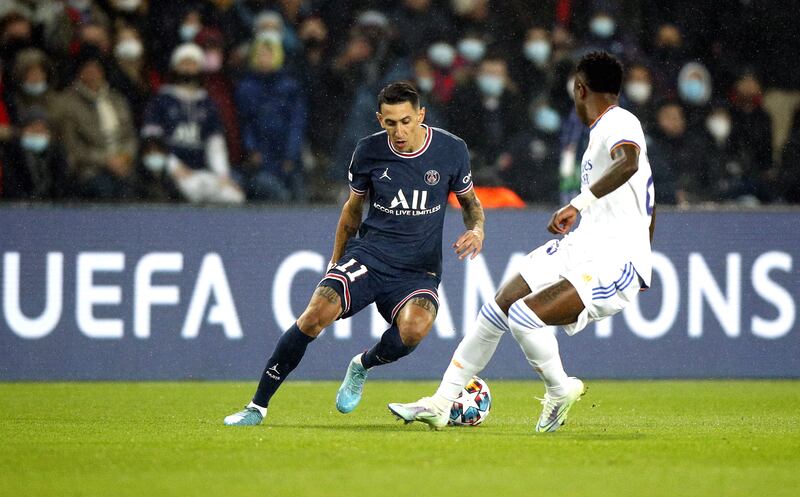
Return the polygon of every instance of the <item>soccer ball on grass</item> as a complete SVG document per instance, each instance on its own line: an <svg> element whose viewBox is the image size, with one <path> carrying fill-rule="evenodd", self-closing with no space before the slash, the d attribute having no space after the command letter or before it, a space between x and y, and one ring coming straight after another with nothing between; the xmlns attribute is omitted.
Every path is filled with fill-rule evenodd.
<svg viewBox="0 0 800 497"><path fill-rule="evenodd" d="M476 426L480 424L487 418L490 411L492 400L489 388L486 382L475 375L464 388L459 396L451 407L449 424L455 426Z"/></svg>

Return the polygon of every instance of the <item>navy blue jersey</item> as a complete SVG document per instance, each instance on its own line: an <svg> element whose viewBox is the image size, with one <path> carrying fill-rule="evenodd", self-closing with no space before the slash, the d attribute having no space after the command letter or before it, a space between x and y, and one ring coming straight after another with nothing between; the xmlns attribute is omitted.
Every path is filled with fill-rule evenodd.
<svg viewBox="0 0 800 497"><path fill-rule="evenodd" d="M463 140L444 130L423 125L427 131L424 144L417 152L405 153L395 150L385 130L362 139L355 148L349 171L350 188L356 195L369 195L369 211L360 228L358 238L351 240L347 250L357 254L365 264L374 261L407 270L435 273L437 277L441 274L443 224L449 191L461 196L473 189L467 146Z"/></svg>
<svg viewBox="0 0 800 497"><path fill-rule="evenodd" d="M204 89L191 93L167 84L150 101L145 111L142 135L146 137L158 137L163 139L169 150L173 154L187 166L194 169L206 169L205 145L210 136L223 133L223 129L216 106Z"/></svg>

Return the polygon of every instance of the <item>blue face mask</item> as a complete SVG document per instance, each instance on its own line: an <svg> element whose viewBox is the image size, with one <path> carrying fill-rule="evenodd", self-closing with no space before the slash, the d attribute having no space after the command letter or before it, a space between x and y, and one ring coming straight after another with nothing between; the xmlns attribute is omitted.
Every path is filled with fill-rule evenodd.
<svg viewBox="0 0 800 497"><path fill-rule="evenodd" d="M465 59L470 62L473 63L477 62L483 58L486 50L486 46L484 42L480 40L471 38L467 38L460 41L458 45L458 50Z"/></svg>
<svg viewBox="0 0 800 497"><path fill-rule="evenodd" d="M525 43L524 47L524 53L526 58L537 65L542 66L548 61L551 53L551 44L544 40L536 40Z"/></svg>
<svg viewBox="0 0 800 497"><path fill-rule="evenodd" d="M193 40L198 33L200 29L199 25L193 24L185 24L180 26L179 34L181 39L186 42Z"/></svg>
<svg viewBox="0 0 800 497"><path fill-rule="evenodd" d="M702 81L695 79L680 80L678 89L681 97L687 102L691 104L703 104L706 98L707 88Z"/></svg>
<svg viewBox="0 0 800 497"><path fill-rule="evenodd" d="M450 45L446 43L435 43L429 47L427 54L432 63L439 67L448 68L452 66L456 54L454 48Z"/></svg>
<svg viewBox="0 0 800 497"><path fill-rule="evenodd" d="M554 133L560 129L561 119L559 115L555 110L548 106L538 108L534 114L534 124L538 130L548 133Z"/></svg>
<svg viewBox="0 0 800 497"><path fill-rule="evenodd" d="M147 169L154 173L158 173L163 170L166 165L166 157L164 154L157 152L151 152L146 154L142 158L142 162Z"/></svg>
<svg viewBox="0 0 800 497"><path fill-rule="evenodd" d="M430 77L417 77L417 85L419 90L424 93L430 93L434 87L435 83L434 78Z"/></svg>
<svg viewBox="0 0 800 497"><path fill-rule="evenodd" d="M29 133L27 134L23 134L20 140L21 146L26 150L37 154L43 152L48 147L50 139L48 135L34 134Z"/></svg>
<svg viewBox="0 0 800 497"><path fill-rule="evenodd" d="M48 86L45 80L37 83L23 83L22 88L25 93L32 96L38 96L42 94L47 90Z"/></svg>
<svg viewBox="0 0 800 497"><path fill-rule="evenodd" d="M608 17L600 16L591 20L589 28L592 33L599 38L605 39L610 38L614 34L616 27L614 20Z"/></svg>
<svg viewBox="0 0 800 497"><path fill-rule="evenodd" d="M477 84L480 91L485 95L489 97L498 97L502 94L505 87L505 81L501 77L493 75L482 75L477 78Z"/></svg>

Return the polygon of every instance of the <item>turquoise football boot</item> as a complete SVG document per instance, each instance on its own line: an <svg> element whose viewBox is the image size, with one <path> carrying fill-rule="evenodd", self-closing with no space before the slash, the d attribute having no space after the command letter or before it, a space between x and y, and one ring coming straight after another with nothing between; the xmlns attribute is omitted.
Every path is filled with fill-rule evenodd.
<svg viewBox="0 0 800 497"><path fill-rule="evenodd" d="M357 360L361 354L359 354L351 360L343 381L337 393L336 400L336 407L338 411L344 414L352 412L359 405L362 395L363 387L369 372Z"/></svg>

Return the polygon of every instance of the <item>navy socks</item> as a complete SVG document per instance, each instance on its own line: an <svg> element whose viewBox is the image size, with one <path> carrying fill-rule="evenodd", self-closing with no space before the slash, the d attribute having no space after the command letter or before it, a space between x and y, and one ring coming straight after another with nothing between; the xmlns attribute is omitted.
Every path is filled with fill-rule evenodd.
<svg viewBox="0 0 800 497"><path fill-rule="evenodd" d="M376 345L362 355L361 360L364 367L368 369L374 366L386 364L393 362L411 353L416 347L416 345L410 347L403 344L397 325L393 324L389 329L385 331L380 340Z"/></svg>
<svg viewBox="0 0 800 497"><path fill-rule="evenodd" d="M307 346L314 338L303 334L296 323L280 337L260 379L256 393L252 402L261 407L267 407L271 398L285 379L299 364L306 350Z"/></svg>

